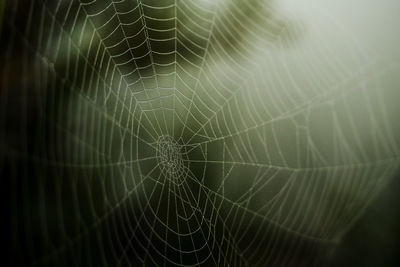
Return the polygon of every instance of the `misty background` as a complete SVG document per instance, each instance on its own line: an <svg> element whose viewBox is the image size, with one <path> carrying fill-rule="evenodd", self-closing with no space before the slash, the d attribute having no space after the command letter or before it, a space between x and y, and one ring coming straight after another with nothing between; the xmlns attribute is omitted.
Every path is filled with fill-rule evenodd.
<svg viewBox="0 0 400 267"><path fill-rule="evenodd" d="M398 265L399 212L398 208L400 127L398 120L400 37L397 12L400 6L396 0L372 1L293 1L226 1L120 1L6 0L1 4L0 170L9 201L9 220L10 266L135 266L139 265L188 266L394 266Z"/></svg>

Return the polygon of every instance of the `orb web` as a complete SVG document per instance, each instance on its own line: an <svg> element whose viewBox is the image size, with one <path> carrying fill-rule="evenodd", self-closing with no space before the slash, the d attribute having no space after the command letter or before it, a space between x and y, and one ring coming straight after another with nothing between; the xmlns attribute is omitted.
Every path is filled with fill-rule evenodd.
<svg viewBox="0 0 400 267"><path fill-rule="evenodd" d="M317 22L310 23L287 19L271 1L142 0L92 0L16 0L5 1L1 35L1 56L4 63L1 69L1 170L11 177L12 264L26 266L172 266L319 266L399 167L400 135L396 122L397 99L393 84L398 72L397 62L383 63L363 50L352 32L341 26L339 19L327 18L322 8L303 7L308 17L316 18Z"/></svg>

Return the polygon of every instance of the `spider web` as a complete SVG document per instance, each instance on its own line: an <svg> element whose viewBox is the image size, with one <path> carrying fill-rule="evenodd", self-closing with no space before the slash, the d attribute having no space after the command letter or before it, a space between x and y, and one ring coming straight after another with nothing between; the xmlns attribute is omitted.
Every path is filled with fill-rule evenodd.
<svg viewBox="0 0 400 267"><path fill-rule="evenodd" d="M322 262L399 166L399 145L395 117L390 110L391 86L385 82L396 73L392 63L376 72L376 62L360 48L351 35L333 21L335 32L328 34L315 27L303 28L301 24L281 17L274 4L266 1L145 0L119 1L29 1L6 1L2 33L2 57L6 63L2 69L1 111L2 137L2 171L11 177L11 185L12 263L24 265L75 266L88 265L135 266L139 265L188 266L308 266ZM312 46L302 45L302 36L307 36ZM347 41L338 42L339 36Z"/></svg>

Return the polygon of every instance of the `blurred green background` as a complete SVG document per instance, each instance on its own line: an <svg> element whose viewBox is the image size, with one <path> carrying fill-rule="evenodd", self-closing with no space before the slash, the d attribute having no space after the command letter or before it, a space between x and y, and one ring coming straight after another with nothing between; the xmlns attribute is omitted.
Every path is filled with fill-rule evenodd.
<svg viewBox="0 0 400 267"><path fill-rule="evenodd" d="M398 11L400 2L394 0L372 1L350 0L220 1L119 1L7 0L0 3L0 49L0 172L9 193L10 266L98 266L175 265L234 266L399 266L399 194L400 130L398 101L400 97L399 55L400 39Z"/></svg>

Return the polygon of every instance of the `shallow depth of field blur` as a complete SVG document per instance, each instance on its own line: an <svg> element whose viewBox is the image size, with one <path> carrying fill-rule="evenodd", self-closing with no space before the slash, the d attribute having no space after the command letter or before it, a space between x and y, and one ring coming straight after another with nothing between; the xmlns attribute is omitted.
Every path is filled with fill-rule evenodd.
<svg viewBox="0 0 400 267"><path fill-rule="evenodd" d="M9 264L13 266L312 266L399 266L400 260L396 252L400 244L399 212L400 136L400 32L399 1L324 0L284 1L254 0L141 0L5 0L0 3L0 170L9 199Z"/></svg>

